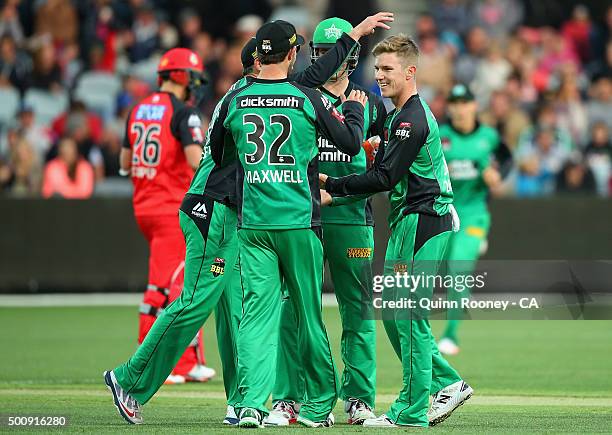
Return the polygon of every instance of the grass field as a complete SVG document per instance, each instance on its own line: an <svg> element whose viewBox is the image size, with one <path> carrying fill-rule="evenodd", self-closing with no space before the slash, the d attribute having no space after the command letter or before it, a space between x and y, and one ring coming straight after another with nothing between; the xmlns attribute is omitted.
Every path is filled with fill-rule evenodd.
<svg viewBox="0 0 612 435"><path fill-rule="evenodd" d="M143 433L229 433L235 430L219 424L226 410L221 376L204 385L166 386L144 409L145 426L129 427L118 417L102 381L101 372L125 360L133 352L136 333L136 309L129 307L56 307L52 308L0 308L0 342L2 346L0 361L0 415L66 415L71 423L63 431L106 433L137 431ZM612 323L595 321L470 321L464 323L462 331L462 353L450 360L475 389L475 396L444 423L432 429L437 433L455 432L470 433L510 432L515 433L612 433ZM400 365L379 324L378 349L378 390L377 413L383 413L401 385ZM325 308L325 315L337 362L341 366L338 355L340 330L337 308ZM208 364L220 370L213 323L210 319L205 328ZM347 426L341 402L335 412L337 425L325 432L387 432ZM293 426L289 429L277 428L264 431L291 433L308 429ZM442 325L435 322L433 331L439 331Z"/></svg>

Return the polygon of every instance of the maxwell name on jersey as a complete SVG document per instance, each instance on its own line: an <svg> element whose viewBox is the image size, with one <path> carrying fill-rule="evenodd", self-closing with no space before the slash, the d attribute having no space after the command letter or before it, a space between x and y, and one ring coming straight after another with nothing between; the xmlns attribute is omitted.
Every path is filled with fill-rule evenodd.
<svg viewBox="0 0 612 435"><path fill-rule="evenodd" d="M287 183L300 184L304 182L300 172L295 170L284 169L286 170L249 170L245 172L245 178L246 182L251 184L260 183Z"/></svg>
<svg viewBox="0 0 612 435"><path fill-rule="evenodd" d="M321 162L333 162L352 163L352 157L344 153L339 150L324 137L318 136L319 160Z"/></svg>

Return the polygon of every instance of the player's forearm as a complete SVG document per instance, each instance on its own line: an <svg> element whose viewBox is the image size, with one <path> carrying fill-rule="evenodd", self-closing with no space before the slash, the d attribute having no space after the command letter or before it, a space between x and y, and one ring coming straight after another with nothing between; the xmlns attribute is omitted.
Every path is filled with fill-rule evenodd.
<svg viewBox="0 0 612 435"><path fill-rule="evenodd" d="M357 40L344 33L336 42L334 46L316 61L303 71L289 75L289 80L294 81L302 85L313 88L320 86L329 80L339 69L344 63L352 52L357 48L358 44Z"/></svg>
<svg viewBox="0 0 612 435"><path fill-rule="evenodd" d="M344 122L345 133L339 135L340 137L332 141L339 150L351 156L357 155L361 150L362 139L364 134L363 131L364 120L363 107L360 103L353 101L346 101L343 105L343 110L345 119Z"/></svg>
<svg viewBox="0 0 612 435"><path fill-rule="evenodd" d="M332 201L329 205L330 207L334 207L346 205L350 204L366 199L372 195L370 194L360 194L362 195L339 196L332 196Z"/></svg>

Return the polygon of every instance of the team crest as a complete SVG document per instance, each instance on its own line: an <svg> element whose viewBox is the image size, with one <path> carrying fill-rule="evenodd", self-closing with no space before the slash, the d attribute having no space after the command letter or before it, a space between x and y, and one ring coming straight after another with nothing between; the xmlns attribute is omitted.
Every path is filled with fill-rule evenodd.
<svg viewBox="0 0 612 435"><path fill-rule="evenodd" d="M451 147L451 142L449 138L443 137L445 138L441 138L441 144L444 151L449 151Z"/></svg>
<svg viewBox="0 0 612 435"><path fill-rule="evenodd" d="M188 119L188 127L192 136L193 141L196 143L200 143L204 141L203 133L201 127L201 122L200 118L196 114L192 114Z"/></svg>
<svg viewBox="0 0 612 435"><path fill-rule="evenodd" d="M272 49L271 40L264 39L263 41L262 39L261 49L266 53L270 52Z"/></svg>
<svg viewBox="0 0 612 435"><path fill-rule="evenodd" d="M411 125L413 125L409 122L401 122L396 130L395 134L398 139L401 140L405 140L409 138L410 137L411 129Z"/></svg>
<svg viewBox="0 0 612 435"><path fill-rule="evenodd" d="M213 276L217 277L224 274L225 262L226 261L222 258L217 257L212 265L210 270Z"/></svg>
<svg viewBox="0 0 612 435"><path fill-rule="evenodd" d="M333 24L332 24L330 28L324 29L326 39L336 39L340 38L342 34L342 30L338 28Z"/></svg>
<svg viewBox="0 0 612 435"><path fill-rule="evenodd" d="M198 62L198 59L196 54L194 53L192 53L189 58L189 62L190 61L192 65L197 66Z"/></svg>

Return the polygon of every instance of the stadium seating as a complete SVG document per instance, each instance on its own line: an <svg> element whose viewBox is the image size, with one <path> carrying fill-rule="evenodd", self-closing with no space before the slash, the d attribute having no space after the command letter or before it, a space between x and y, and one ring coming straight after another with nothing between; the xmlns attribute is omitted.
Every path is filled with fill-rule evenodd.
<svg viewBox="0 0 612 435"><path fill-rule="evenodd" d="M24 102L33 108L35 113L36 123L40 125L49 125L53 120L67 109L68 105L68 95L64 92L49 93L51 92L35 89L29 89L24 96Z"/></svg>
<svg viewBox="0 0 612 435"><path fill-rule="evenodd" d="M20 100L19 94L17 90L13 88L0 88L0 100L3 104L0 104L0 126L6 125L14 118L15 114L18 109Z"/></svg>
<svg viewBox="0 0 612 435"><path fill-rule="evenodd" d="M121 82L119 78L112 74L100 72L87 72L80 77L75 92L76 99L83 101L88 108L96 112L106 120L110 120L114 114L117 94L121 87Z"/></svg>

